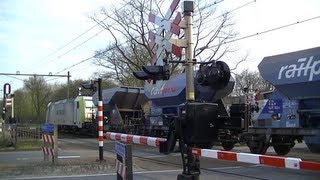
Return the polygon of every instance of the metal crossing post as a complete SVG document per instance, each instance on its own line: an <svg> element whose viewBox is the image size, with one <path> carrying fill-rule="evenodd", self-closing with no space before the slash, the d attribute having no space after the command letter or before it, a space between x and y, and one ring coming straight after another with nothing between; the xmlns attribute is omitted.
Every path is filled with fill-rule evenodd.
<svg viewBox="0 0 320 180"><path fill-rule="evenodd" d="M193 1L183 1L183 9L184 19L186 23L185 35L187 44L185 56L186 84L186 103L191 103L195 101L194 82L193 70L194 62L193 50L192 33L192 25L193 21L192 18L192 14L194 10L194 5ZM180 134L179 145L182 157L183 166L183 170L182 174L179 174L177 178L179 180L199 180L200 170L200 164L199 157L194 157L192 154L192 147L184 143L184 130L180 130ZM185 111L190 111L190 109L186 108ZM179 122L181 127L181 119ZM187 104L184 105L187 106Z"/></svg>
<svg viewBox="0 0 320 180"><path fill-rule="evenodd" d="M192 24L193 26L192 14L194 10L193 5L193 1L184 1L184 9L183 13L184 15L184 19L186 23L185 35L186 37L187 44L185 56L186 62L185 66L186 74L186 100L189 101L194 101L195 99L194 86L194 82L193 69L194 59L193 55L194 55L193 51L192 32Z"/></svg>
<svg viewBox="0 0 320 180"><path fill-rule="evenodd" d="M99 161L103 161L104 160L103 157L103 107L102 90L102 79L100 78L98 78L98 99L99 97L98 106L98 130L99 138L98 136L99 144Z"/></svg>

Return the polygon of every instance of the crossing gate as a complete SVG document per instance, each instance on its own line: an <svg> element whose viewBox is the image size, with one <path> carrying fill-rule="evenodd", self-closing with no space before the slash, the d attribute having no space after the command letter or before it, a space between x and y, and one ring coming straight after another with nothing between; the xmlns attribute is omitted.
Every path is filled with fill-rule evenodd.
<svg viewBox="0 0 320 180"><path fill-rule="evenodd" d="M320 171L320 163L317 162L303 161L299 158L283 157L277 156L263 155L247 153L241 153L226 151L219 150L205 149L193 148L191 153L195 156L222 160L242 162L246 163L257 164L276 167L282 168L297 169L305 170ZM113 140L130 143L135 144L150 146L159 148L159 141L166 141L166 139L162 138L141 136L128 134L124 134L111 132L106 132L106 140Z"/></svg>

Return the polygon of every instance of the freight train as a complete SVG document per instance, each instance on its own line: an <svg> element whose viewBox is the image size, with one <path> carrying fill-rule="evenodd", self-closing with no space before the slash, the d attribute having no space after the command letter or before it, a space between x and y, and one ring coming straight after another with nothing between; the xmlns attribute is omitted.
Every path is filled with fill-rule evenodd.
<svg viewBox="0 0 320 180"><path fill-rule="evenodd" d="M276 88L264 99L260 100L257 108L247 103L232 104L227 112L222 99L231 93L235 83L226 64L220 61L209 65L205 65L195 73L195 97L197 102L217 104L217 114L212 125L216 129L211 132L216 134L215 142L220 142L225 150L231 150L236 143L246 143L252 153L264 154L271 145L277 154L286 155L294 145L296 141L300 142L304 140L311 151L320 153L320 125L319 121L320 113L320 48L315 48L295 52L273 56L265 57L259 65L259 70L263 78L271 83ZM146 81L144 88L122 86L106 89L102 91L104 115L104 130L150 136L166 137L174 121L180 114L180 105L185 102L185 73L175 75L166 81ZM64 120L59 120L53 112L66 115L67 108L62 114L62 108L54 108L68 101L61 101L48 105L47 122L52 122L54 118L62 125L75 126L80 129L79 122L85 129L95 129L97 123L95 118L74 122L74 116L81 111L77 110L75 102L70 101L73 105L68 116L64 116ZM88 116L94 117L95 111L92 105L97 106L98 93L92 96L92 101L89 106L81 106L90 108L82 111ZM212 143L201 146L209 148Z"/></svg>
<svg viewBox="0 0 320 180"><path fill-rule="evenodd" d="M104 115L108 121L105 129L111 131L144 135L165 137L168 135L170 127L173 123L175 118L179 117L179 106L185 102L185 93L186 75L183 73L173 76L167 81L146 81L144 88L120 87L104 90L102 92L104 111ZM195 75L195 97L198 102L216 103L218 108L217 113L221 118L219 122L215 121L215 125L220 126L217 136L221 141L224 148L229 150L233 148L234 143L238 140L238 136L245 127L246 123L238 121L246 121L240 118L244 116L244 112L233 113L239 118L230 119L221 99L232 92L234 85L234 80L230 75L230 71L228 66L223 62L219 61L213 64L200 66L203 67ZM213 142L200 145L203 147L211 147ZM97 104L97 92L93 97L94 104Z"/></svg>

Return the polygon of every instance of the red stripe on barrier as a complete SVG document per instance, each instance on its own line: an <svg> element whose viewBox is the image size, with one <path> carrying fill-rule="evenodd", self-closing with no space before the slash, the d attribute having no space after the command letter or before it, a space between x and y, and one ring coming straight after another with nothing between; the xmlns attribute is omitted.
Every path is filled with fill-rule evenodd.
<svg viewBox="0 0 320 180"><path fill-rule="evenodd" d="M144 145L147 145L147 141L148 137L144 136L141 136L140 139L140 143Z"/></svg>
<svg viewBox="0 0 320 180"><path fill-rule="evenodd" d="M54 156L53 148L52 150L50 147L50 155L53 156Z"/></svg>
<svg viewBox="0 0 320 180"><path fill-rule="evenodd" d="M285 158L282 157L268 156L261 155L259 158L260 162L260 164L268 165L272 166L281 167L285 167Z"/></svg>
<svg viewBox="0 0 320 180"><path fill-rule="evenodd" d="M156 146L156 147L160 147L160 141L161 141L158 137L155 142Z"/></svg>
<svg viewBox="0 0 320 180"><path fill-rule="evenodd" d="M111 134L112 133L108 132L106 134L106 139L111 139Z"/></svg>
<svg viewBox="0 0 320 180"><path fill-rule="evenodd" d="M98 106L98 111L103 111L103 106Z"/></svg>
<svg viewBox="0 0 320 180"><path fill-rule="evenodd" d="M126 141L129 143L133 143L133 135L127 135L126 137Z"/></svg>
<svg viewBox="0 0 320 180"><path fill-rule="evenodd" d="M234 152L220 151L218 152L217 153L218 160L219 159L233 161L237 161L237 153Z"/></svg>
<svg viewBox="0 0 320 180"><path fill-rule="evenodd" d="M102 116L98 116L98 121L103 121L103 117Z"/></svg>
<svg viewBox="0 0 320 180"><path fill-rule="evenodd" d="M201 156L201 149L197 148L192 148L192 154L195 156Z"/></svg>
<svg viewBox="0 0 320 180"><path fill-rule="evenodd" d="M300 169L309 170L313 170L320 171L320 163L316 162L302 161L300 163Z"/></svg>
<svg viewBox="0 0 320 180"><path fill-rule="evenodd" d="M103 126L98 126L98 131L103 131Z"/></svg>
<svg viewBox="0 0 320 180"><path fill-rule="evenodd" d="M121 134L117 134L119 133L115 134L115 140L117 140L121 141Z"/></svg>
<svg viewBox="0 0 320 180"><path fill-rule="evenodd" d="M98 139L99 141L103 141L103 136L99 136Z"/></svg>

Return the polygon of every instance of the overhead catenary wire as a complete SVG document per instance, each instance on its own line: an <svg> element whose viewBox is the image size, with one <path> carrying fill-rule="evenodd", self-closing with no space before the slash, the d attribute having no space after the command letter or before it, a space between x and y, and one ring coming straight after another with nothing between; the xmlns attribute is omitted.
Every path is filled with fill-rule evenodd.
<svg viewBox="0 0 320 180"><path fill-rule="evenodd" d="M53 55L62 50L74 42L87 33L95 28L100 25L97 21L96 24L85 31L76 37L74 38L64 45L57 49L53 52L43 58L36 62L40 62L44 60ZM57 58L50 61L50 62L55 61L53 60L59 59L72 51L85 44L92 39L102 33L105 29L103 29L97 33L89 38L73 47L62 54L56 57ZM128 2L118 9L120 10L126 7L130 2L129 0ZM102 22L108 19L108 17L103 18L105 19L100 20L100 22Z"/></svg>
<svg viewBox="0 0 320 180"><path fill-rule="evenodd" d="M89 41L103 32L106 29L103 29L97 33L84 41L70 49L66 52L61 55L60 55L56 58L62 58L60 57L64 56L70 52L76 49ZM84 34L92 29L97 26L101 24L101 22L102 22L109 18L107 17L102 20L98 22L93 26L95 27L90 28L90 30L88 29L85 33L81 33ZM118 11L122 9L130 3L130 1L128 2L120 8L116 11ZM214 4L218 4L224 1L225 0L217 0L219 1L215 1ZM72 43L71 40L70 42L66 44L63 48ZM79 36L75 38L75 40L79 38L79 37L83 35L79 35Z"/></svg>
<svg viewBox="0 0 320 180"><path fill-rule="evenodd" d="M106 51L111 50L117 47L116 46L112 47L102 52L89 57L82 60L77 63L76 63L61 70L55 73L58 74L72 68L85 62L89 60L94 58L96 55L100 55L100 54L105 52ZM103 30L99 32L85 41L79 44L62 55L57 58L59 58L64 55L65 55L71 51L86 43L88 41L104 31L104 28ZM224 1L225 0L221 0L219 1L215 1L214 4L218 4ZM101 23L99 22L103 22L106 18L101 21L96 23L98 24L95 25L99 25ZM125 41L125 42L120 44L120 46L126 43L131 40L127 40L129 41ZM123 8L129 3L126 3L126 5L122 6L119 10ZM48 80L46 81L49 81L54 80L52 79ZM148 15L146 12L142 12L144 13ZM221 14L220 16L222 16Z"/></svg>
<svg viewBox="0 0 320 180"><path fill-rule="evenodd" d="M213 20L217 19L221 17L231 13L235 11L243 8L253 3L256 3L257 0L252 0L252 1L245 3L237 7L222 14L212 19Z"/></svg>
<svg viewBox="0 0 320 180"><path fill-rule="evenodd" d="M246 39L257 36L268 33L279 30L296 25L301 24L306 22L315 20L320 18L320 14L319 16L317 16L305 19L300 21L296 21L296 22L280 26L263 31L248 35L238 38L228 41L227 41L222 44L226 44L238 41L245 39ZM206 47L208 48L211 48L219 46L219 44L216 45Z"/></svg>
<svg viewBox="0 0 320 180"><path fill-rule="evenodd" d="M224 42L224 44L226 44L238 41L249 38L264 34L278 30L288 27L314 20L319 19L320 17L320 16L317 16L310 18L299 21L292 23L284 25L274 28L259 32L249 35L238 38L228 41ZM72 68L85 62L89 60L94 58L94 57L103 53L106 51L116 48L116 46L114 46L102 52L89 57L82 60L77 63L72 65L57 72L57 74ZM227 13L233 12L242 8L254 2L256 2L256 0L255 0L248 2L219 16L215 17L217 18L222 16ZM211 48L219 46L220 45L215 45L211 46L206 47L208 48ZM122 43L117 46L120 46L128 42L129 40ZM202 46L201 48L203 48Z"/></svg>

